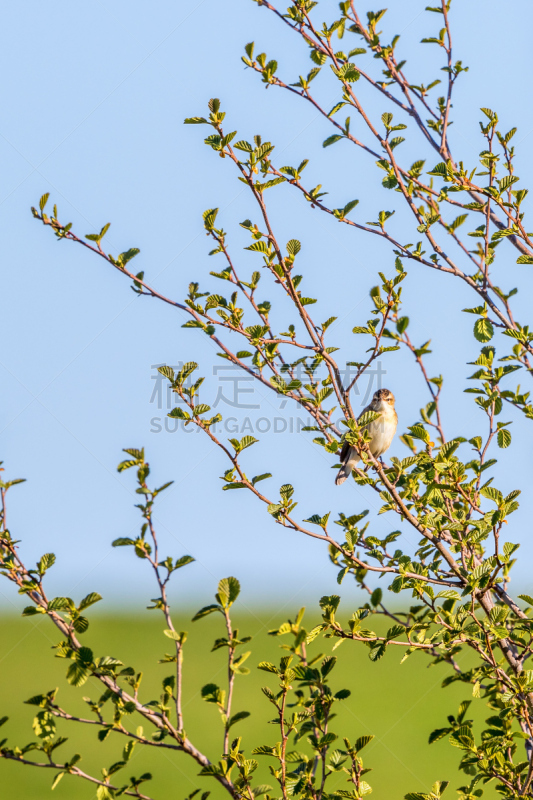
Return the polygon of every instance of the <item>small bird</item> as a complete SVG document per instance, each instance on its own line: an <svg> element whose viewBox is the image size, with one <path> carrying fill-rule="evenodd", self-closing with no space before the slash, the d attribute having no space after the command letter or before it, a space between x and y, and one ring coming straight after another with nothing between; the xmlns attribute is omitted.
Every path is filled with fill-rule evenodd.
<svg viewBox="0 0 533 800"><path fill-rule="evenodd" d="M379 418L365 426L362 430L367 430L372 437L369 443L369 449L373 456L380 457L390 446L397 427L398 418L395 409L395 397L388 389L379 389L374 394L371 402L363 411L359 418L366 412L373 411L380 414ZM335 479L335 484L340 485L349 477L360 458L356 448L345 442L341 451L340 458L342 465Z"/></svg>

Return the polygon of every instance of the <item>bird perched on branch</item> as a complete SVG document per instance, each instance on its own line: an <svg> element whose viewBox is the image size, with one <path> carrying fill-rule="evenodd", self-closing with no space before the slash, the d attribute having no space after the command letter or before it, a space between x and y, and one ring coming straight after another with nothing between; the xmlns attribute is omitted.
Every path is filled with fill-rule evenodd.
<svg viewBox="0 0 533 800"><path fill-rule="evenodd" d="M358 420L367 412L372 411L380 414L380 417L366 425L361 429L368 431L372 437L368 444L370 451L374 457L380 457L389 448L395 433L398 419L395 409L395 397L388 389L379 389L374 394L371 402L363 411ZM348 478L360 459L357 449L345 441L341 451L340 458L342 465L335 479L335 484L340 485Z"/></svg>

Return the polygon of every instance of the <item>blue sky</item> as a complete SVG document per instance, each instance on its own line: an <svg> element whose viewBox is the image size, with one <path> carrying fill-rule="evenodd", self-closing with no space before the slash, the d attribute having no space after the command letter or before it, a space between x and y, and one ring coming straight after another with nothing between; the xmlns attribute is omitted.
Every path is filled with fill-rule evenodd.
<svg viewBox="0 0 533 800"><path fill-rule="evenodd" d="M242 580L245 603L270 601L290 608L339 589L322 545L284 531L244 492L220 492L224 459L200 434L158 431L166 414L153 397L156 365L195 359L208 379L202 401L214 400L220 386L231 397L233 384L214 372L221 363L207 338L181 327L184 317L152 300L134 296L121 276L82 248L56 240L32 218L29 209L48 190L61 218L83 236L111 221L106 245L115 254L133 246L142 249L134 264L161 292L182 300L191 279L214 291L217 283L207 273L222 266L209 256L200 213L217 205L233 251L245 271L259 266L238 223L256 212L230 166L203 145L204 129L182 125L184 117L204 113L209 97L221 97L229 126L246 139L257 133L276 144L276 163L294 164L309 157L308 183L323 183L335 207L359 197L364 221L390 203L373 163L345 143L323 150L320 144L332 131L312 108L262 84L239 60L249 40L280 62L280 76L294 79L311 65L305 50L284 27L252 2L162 2L156 5L116 2L88 4L12 4L4 11L2 108L0 131L3 313L0 449L8 477L27 477L28 483L10 493L9 523L28 562L51 550L59 559L50 576L50 592L78 597L94 589L113 602L142 608L154 592L145 565L124 550L112 551L110 541L138 530L133 475L116 473L122 447L145 447L157 482L176 481L161 501L156 515L164 550L174 556L192 553L198 563L181 571L175 595L185 604L208 601L219 578L232 573ZM498 110L504 131L517 125L518 169L526 187L532 176L533 110L524 100L525 54L529 49L530 24L513 25L512 37L493 25L501 16L501 3L473 0L452 10L455 55L471 68L458 84L450 136L455 154L473 166L482 144L478 126L480 105ZM279 238L302 240L301 263L307 295L320 297L316 318L340 317L329 336L343 360L357 360L363 344L350 328L367 320L376 270L392 274L393 260L389 247L313 211L286 187L277 187L268 197ZM411 337L417 342L433 339L429 370L445 376L443 411L448 436L485 432L485 419L462 390L479 348L471 335L473 318L460 310L476 301L458 282L411 266L405 288L405 312L412 318ZM307 435L283 435L269 431L249 453L245 466L274 472L270 493L286 481L294 484L302 518L318 512L370 509L377 536L397 527L397 520L376 516L376 498L359 486L334 487L331 466ZM438 20L414 0L393 1L383 29L400 35L412 72L426 81L436 72L436 52L418 41L437 30ZM383 359L384 383L397 394L401 427L414 423L427 399L421 379L406 355ZM531 425L516 421L513 447L499 454L498 481L503 490L528 487L531 477ZM517 267L512 250L503 248L495 271L503 286L522 285L516 304L518 320L528 321L531 267ZM522 590L529 588L531 498L525 492L507 537L522 544L516 580ZM263 389L243 398L258 409L217 408L242 427L245 418L281 419L296 415ZM532 20L528 0L506 3L506 19ZM7 584L0 587L0 602L9 609L22 603ZM336 88L325 80L318 93L330 108L337 99ZM414 131L405 151L414 159L425 156ZM408 219L398 213L393 224L400 237ZM372 98L375 118L390 107ZM417 541L407 530L401 538L406 550ZM335 4L323 2L324 16L331 19ZM397 440L389 452L400 456L406 450ZM352 596L352 586L343 584L343 595Z"/></svg>

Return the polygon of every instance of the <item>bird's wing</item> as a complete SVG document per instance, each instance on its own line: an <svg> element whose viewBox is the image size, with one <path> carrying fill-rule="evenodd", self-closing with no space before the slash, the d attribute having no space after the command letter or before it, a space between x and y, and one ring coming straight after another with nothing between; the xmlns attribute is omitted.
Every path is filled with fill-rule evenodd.
<svg viewBox="0 0 533 800"><path fill-rule="evenodd" d="M340 462L344 464L348 459L351 446L347 441L345 441L341 450L340 457Z"/></svg>
<svg viewBox="0 0 533 800"><path fill-rule="evenodd" d="M350 452L352 445L345 441L341 450L340 455L340 462L344 463L348 460ZM357 419L359 420L363 414L367 412L372 410L371 405L367 405L363 410Z"/></svg>

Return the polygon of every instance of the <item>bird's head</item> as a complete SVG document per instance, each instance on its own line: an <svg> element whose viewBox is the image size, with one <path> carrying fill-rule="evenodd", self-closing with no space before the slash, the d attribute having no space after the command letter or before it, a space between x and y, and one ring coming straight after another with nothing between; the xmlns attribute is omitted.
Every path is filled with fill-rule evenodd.
<svg viewBox="0 0 533 800"><path fill-rule="evenodd" d="M373 396L372 405L379 406L383 403L389 405L394 409L395 402L395 398L392 392L387 389L383 388L376 391Z"/></svg>

